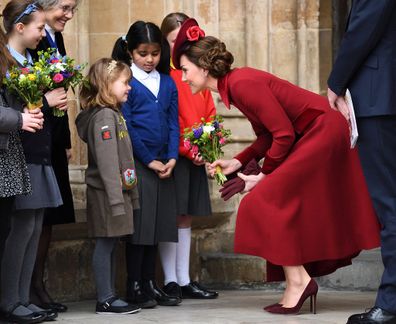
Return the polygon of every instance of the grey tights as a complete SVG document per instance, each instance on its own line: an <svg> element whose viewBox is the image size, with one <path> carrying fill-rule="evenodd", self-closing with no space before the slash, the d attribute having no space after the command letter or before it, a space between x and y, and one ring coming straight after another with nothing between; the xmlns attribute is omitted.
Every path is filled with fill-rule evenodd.
<svg viewBox="0 0 396 324"><path fill-rule="evenodd" d="M97 293L97 299L99 302L103 302L114 295L115 291L115 266L116 250L115 248L119 238L106 237L96 238L96 242L95 249L93 255L93 267L95 278Z"/></svg>
<svg viewBox="0 0 396 324"><path fill-rule="evenodd" d="M42 225L44 209L29 209L27 210L19 210L12 213L11 218L11 227L10 232L6 241L1 266L1 294L0 305L3 310L8 311L12 310L16 303L29 304L29 296L31 280L36 257L37 251Z"/></svg>

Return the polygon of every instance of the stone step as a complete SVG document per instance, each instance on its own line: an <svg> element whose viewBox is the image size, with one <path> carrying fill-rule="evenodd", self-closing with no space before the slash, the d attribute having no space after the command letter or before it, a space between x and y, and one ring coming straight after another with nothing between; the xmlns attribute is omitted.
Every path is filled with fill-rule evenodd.
<svg viewBox="0 0 396 324"><path fill-rule="evenodd" d="M357 257L353 261L352 265L338 270L334 273L319 279L320 286L332 289L343 290L359 290L364 291L377 290L380 282L383 271L383 265L382 263L380 249L373 249L375 250L364 251Z"/></svg>
<svg viewBox="0 0 396 324"><path fill-rule="evenodd" d="M199 280L207 286L230 289L233 288L253 288L262 287L265 276L265 262L262 258L248 256L239 254L227 253L208 253L201 255L201 261L202 271Z"/></svg>
<svg viewBox="0 0 396 324"><path fill-rule="evenodd" d="M243 288L266 289L283 289L284 283L275 283L269 284L265 283L265 262L262 258L244 255L229 253L206 253L201 255L201 262L202 272L199 279L207 285L213 287L227 289L239 289ZM318 283L322 289L341 290L349 290L374 291L378 288L383 270L380 252L380 250L363 251L358 257L353 260L353 265L342 268L330 275L317 278Z"/></svg>

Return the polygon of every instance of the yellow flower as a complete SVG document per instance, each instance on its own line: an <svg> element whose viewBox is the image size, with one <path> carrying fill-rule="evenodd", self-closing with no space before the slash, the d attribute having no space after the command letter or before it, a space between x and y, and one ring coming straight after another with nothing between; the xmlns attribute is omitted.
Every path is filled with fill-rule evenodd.
<svg viewBox="0 0 396 324"><path fill-rule="evenodd" d="M35 81L36 80L36 76L33 74L28 74L28 79L31 81Z"/></svg>

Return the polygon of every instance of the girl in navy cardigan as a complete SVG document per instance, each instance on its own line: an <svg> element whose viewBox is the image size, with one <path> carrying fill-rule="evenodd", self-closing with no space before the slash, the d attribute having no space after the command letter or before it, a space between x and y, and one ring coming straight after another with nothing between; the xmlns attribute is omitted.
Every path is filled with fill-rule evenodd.
<svg viewBox="0 0 396 324"><path fill-rule="evenodd" d="M155 266L158 242L176 242L177 238L175 189L172 172L178 156L179 132L176 85L169 75L169 46L163 37L158 26L150 22L136 21L130 28L126 36L117 40L112 55L114 59L121 60L130 65L133 72L133 78L130 83L132 89L129 93L127 102L123 106L122 111L126 120L133 147L136 165L140 203L140 210L134 214L134 220L135 232L126 244L126 253L128 278L127 287L127 300L143 308L153 307L157 304L167 306L179 304L182 300L177 297L170 297L157 287L155 280Z"/></svg>

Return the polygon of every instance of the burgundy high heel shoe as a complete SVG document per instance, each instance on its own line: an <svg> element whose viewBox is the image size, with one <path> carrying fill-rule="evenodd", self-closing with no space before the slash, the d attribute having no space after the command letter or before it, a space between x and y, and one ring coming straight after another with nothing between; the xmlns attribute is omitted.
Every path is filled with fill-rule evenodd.
<svg viewBox="0 0 396 324"><path fill-rule="evenodd" d="M276 303L268 305L262 308L267 311L268 311L273 308L283 307L281 306L283 305L279 303Z"/></svg>
<svg viewBox="0 0 396 324"><path fill-rule="evenodd" d="M314 279L311 279L307 286L303 292L299 300L295 306L293 307L284 307L280 305L277 308L274 304L270 309L269 306L266 310L271 313L278 314L283 314L287 315L292 314L298 314L305 301L309 296L310 298L310 312L314 314L316 314L316 298L318 290L318 286Z"/></svg>

